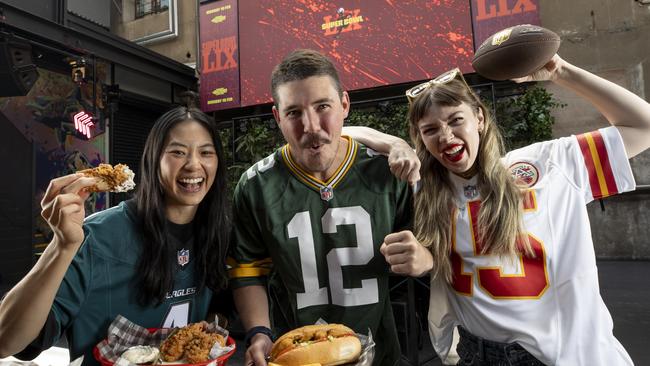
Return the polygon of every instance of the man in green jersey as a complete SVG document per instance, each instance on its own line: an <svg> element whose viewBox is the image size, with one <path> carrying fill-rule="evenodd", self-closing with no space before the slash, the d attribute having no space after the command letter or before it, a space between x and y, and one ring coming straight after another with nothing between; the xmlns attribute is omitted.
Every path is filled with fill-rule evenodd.
<svg viewBox="0 0 650 366"><path fill-rule="evenodd" d="M320 319L333 323L344 323L363 335L370 330L377 344L374 365L395 365L399 359L399 345L389 297L388 275L390 270L400 274L419 276L431 269L432 262L430 253L417 243L410 232L399 232L409 227L411 220L411 196L409 187L391 174L387 160L342 133L342 127L350 106L348 94L342 90L336 69L327 58L315 51L297 50L286 57L272 73L273 113L288 144L256 164L243 174L235 190L234 203L234 234L230 262L230 275L236 305L247 333L246 363L264 366L272 344L271 338L296 327L313 323ZM413 150L400 140L395 144L402 155Z"/></svg>

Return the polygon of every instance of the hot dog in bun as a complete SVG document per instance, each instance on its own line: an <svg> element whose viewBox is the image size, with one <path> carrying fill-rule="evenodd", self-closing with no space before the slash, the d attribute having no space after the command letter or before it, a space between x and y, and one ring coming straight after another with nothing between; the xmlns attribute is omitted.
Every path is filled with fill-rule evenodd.
<svg viewBox="0 0 650 366"><path fill-rule="evenodd" d="M311 325L298 328L286 333L275 341L271 351L271 359L274 363L284 366L298 366L308 364L320 364L324 366L339 365L355 361L359 358L361 351L361 343L353 330L341 324L324 324L320 325Z"/></svg>

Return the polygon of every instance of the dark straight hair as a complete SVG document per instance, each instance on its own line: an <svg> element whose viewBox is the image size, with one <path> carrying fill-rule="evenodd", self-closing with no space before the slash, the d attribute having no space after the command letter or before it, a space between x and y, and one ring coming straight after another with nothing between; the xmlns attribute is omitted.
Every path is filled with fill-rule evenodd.
<svg viewBox="0 0 650 366"><path fill-rule="evenodd" d="M140 168L141 176L136 194L137 214L143 233L143 248L138 263L139 272L136 276L138 302L142 305L159 304L163 302L168 291L172 290L177 256L175 247L169 240L169 231L166 223L164 190L160 180L160 162L166 140L171 129L179 123L190 120L198 122L210 132L219 163L214 182L206 195L200 203L192 222L195 242L194 256L196 273L200 289L207 287L215 291L227 287L227 277L225 261L230 230L226 185L226 161L215 122L198 109L179 106L165 113L156 121L146 140Z"/></svg>

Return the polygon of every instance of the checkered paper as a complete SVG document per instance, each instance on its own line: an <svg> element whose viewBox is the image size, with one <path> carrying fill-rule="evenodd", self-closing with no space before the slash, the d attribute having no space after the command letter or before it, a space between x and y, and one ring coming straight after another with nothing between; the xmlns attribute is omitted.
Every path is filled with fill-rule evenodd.
<svg viewBox="0 0 650 366"><path fill-rule="evenodd" d="M109 326L107 338L98 343L97 347L99 354L107 360L114 363L115 366L136 366L119 356L129 348L135 346L150 346L158 348L163 341L177 328L166 328L157 330L152 333L147 329L132 322L119 314ZM213 360L235 348L232 346L220 347L219 345L215 345L209 354ZM216 317L214 322L208 324L207 331L221 334L226 340L228 337L228 331L218 325Z"/></svg>

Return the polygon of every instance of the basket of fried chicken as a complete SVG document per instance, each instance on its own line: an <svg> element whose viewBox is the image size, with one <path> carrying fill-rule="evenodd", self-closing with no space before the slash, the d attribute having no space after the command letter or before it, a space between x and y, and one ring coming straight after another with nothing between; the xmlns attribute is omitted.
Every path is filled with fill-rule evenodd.
<svg viewBox="0 0 650 366"><path fill-rule="evenodd" d="M183 327L169 328L145 328L131 322L122 316L118 316L109 326L107 338L98 343L93 351L95 358L104 366L112 365L121 366L128 366L148 364L157 365L165 365L222 366L226 364L227 359L235 352L235 341L230 337L225 329L219 326L216 320L212 323L202 322L189 324Z"/></svg>

